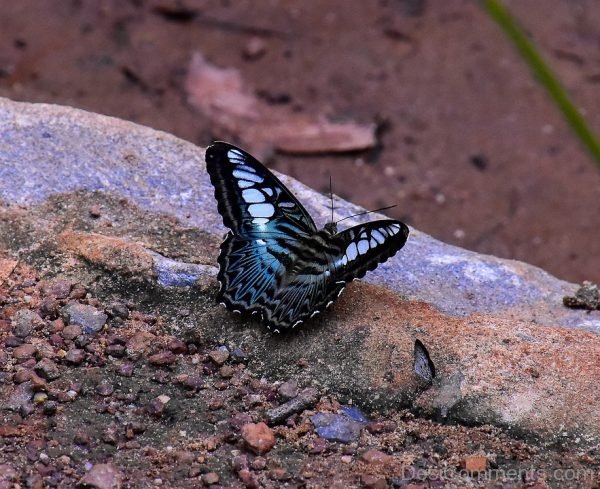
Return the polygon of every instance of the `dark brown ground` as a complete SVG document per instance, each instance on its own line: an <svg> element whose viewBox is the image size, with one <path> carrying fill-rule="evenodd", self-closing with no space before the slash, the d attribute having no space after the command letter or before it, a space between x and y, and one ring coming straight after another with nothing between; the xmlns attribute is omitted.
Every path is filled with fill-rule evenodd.
<svg viewBox="0 0 600 489"><path fill-rule="evenodd" d="M501 32L474 1L385 0L376 2L319 0L289 3L274 1L190 1L182 2L21 0L0 6L0 95L18 100L59 103L133 120L203 145L220 135L211 133L210 123L188 106L182 84L192 52L199 51L218 66L238 68L246 81L275 103L286 103L308 113L325 113L333 119L381 123L381 148L363 154L314 157L277 156L273 166L325 192L331 173L336 193L368 208L398 203L389 213L445 241L479 251L532 262L567 280L599 280L600 228L598 224L600 173ZM600 5L592 0L524 0L507 2L532 35L592 125L600 129L598 86L600 79ZM244 59L243 53L253 37L263 40L266 50L257 60Z"/></svg>

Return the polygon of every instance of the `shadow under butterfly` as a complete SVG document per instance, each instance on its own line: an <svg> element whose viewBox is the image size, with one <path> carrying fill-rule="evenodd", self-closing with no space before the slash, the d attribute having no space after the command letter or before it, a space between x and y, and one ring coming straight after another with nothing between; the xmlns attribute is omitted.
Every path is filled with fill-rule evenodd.
<svg viewBox="0 0 600 489"><path fill-rule="evenodd" d="M416 339L414 345L414 370L417 375L431 385L436 375L434 362L432 361L427 349L419 339Z"/></svg>
<svg viewBox="0 0 600 489"><path fill-rule="evenodd" d="M205 157L207 170L214 188L219 212L228 231L220 248L218 281L221 286L216 300L232 312L255 314L271 329L277 332L293 328L323 311L339 296L348 282L361 277L394 255L404 246L410 231L403 222L389 219L360 224L338 233L336 222L327 223L320 231L304 207L275 175L248 153L228 143L217 142L207 148Z"/></svg>

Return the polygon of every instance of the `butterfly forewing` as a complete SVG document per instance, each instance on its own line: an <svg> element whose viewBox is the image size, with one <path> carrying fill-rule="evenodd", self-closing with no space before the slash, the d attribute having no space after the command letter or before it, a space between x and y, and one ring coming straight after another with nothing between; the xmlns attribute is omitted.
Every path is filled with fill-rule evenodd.
<svg viewBox="0 0 600 489"><path fill-rule="evenodd" d="M227 143L218 142L206 149L207 170L214 188L219 210L225 225L238 235L248 237L272 237L293 238L298 234L310 234L316 232L316 227L312 219L303 207L277 177L248 153Z"/></svg>
<svg viewBox="0 0 600 489"><path fill-rule="evenodd" d="M218 260L220 267L218 278L221 287L217 299L231 310L256 314L268 325L276 330L292 328L322 311L334 301L344 288L346 282L359 278L396 253L405 243L409 229L401 222L390 220L377 221L356 226L335 235L331 230L334 226L318 231L311 217L300 203L272 173L249 154L227 143L217 142L206 150L207 167L224 224L231 230L222 245Z"/></svg>

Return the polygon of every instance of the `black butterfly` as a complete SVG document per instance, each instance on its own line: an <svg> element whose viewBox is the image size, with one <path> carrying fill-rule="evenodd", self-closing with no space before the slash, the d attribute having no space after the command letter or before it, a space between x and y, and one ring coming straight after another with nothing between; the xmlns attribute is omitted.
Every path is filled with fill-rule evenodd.
<svg viewBox="0 0 600 489"><path fill-rule="evenodd" d="M409 231L404 223L393 220L382 220L359 225L338 233L335 223L329 223L319 231L309 214L277 177L248 153L228 143L217 142L206 149L206 165L224 223L230 230L225 237L218 260L220 267L218 278L221 287L217 299L231 311L257 313L265 323L277 331L294 327L324 310L339 296L347 282L361 277L395 254L405 244Z"/></svg>
<svg viewBox="0 0 600 489"><path fill-rule="evenodd" d="M428 351L422 342L416 338L414 346L414 367L415 373L429 383L432 383L436 375L434 362L431 359Z"/></svg>

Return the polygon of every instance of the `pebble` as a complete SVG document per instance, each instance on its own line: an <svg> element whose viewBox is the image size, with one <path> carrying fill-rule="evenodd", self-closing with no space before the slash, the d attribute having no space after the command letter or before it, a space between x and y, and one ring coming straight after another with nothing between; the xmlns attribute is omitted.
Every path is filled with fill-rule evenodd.
<svg viewBox="0 0 600 489"><path fill-rule="evenodd" d="M245 59L250 60L256 60L262 57L266 53L267 47L265 41L258 37L251 37L248 41L244 47L242 54Z"/></svg>
<svg viewBox="0 0 600 489"><path fill-rule="evenodd" d="M126 352L126 348L124 345L120 344L112 344L107 347L105 351L107 355L109 355L114 358L120 358L124 357Z"/></svg>
<svg viewBox="0 0 600 489"><path fill-rule="evenodd" d="M127 306L123 303L115 302L110 305L105 311L109 316L113 317L117 317L123 319L129 319L129 310Z"/></svg>
<svg viewBox="0 0 600 489"><path fill-rule="evenodd" d="M317 391L312 388L307 388L294 398L283 404L267 411L266 415L267 419L270 424L278 424L284 421L291 415L301 412L314 406L318 402L319 396Z"/></svg>
<svg viewBox="0 0 600 489"><path fill-rule="evenodd" d="M132 362L123 362L118 366L117 370L117 374L124 377L132 377L134 372L135 366Z"/></svg>
<svg viewBox="0 0 600 489"><path fill-rule="evenodd" d="M43 410L44 414L48 415L52 415L56 414L58 407L58 405L56 401L47 400L43 405Z"/></svg>
<svg viewBox="0 0 600 489"><path fill-rule="evenodd" d="M15 348L12 353L13 357L18 361L22 361L33 357L37 353L37 349L33 344L26 343Z"/></svg>
<svg viewBox="0 0 600 489"><path fill-rule="evenodd" d="M299 391L298 385L297 381L292 379L285 382L279 386L277 392L280 398L286 401L296 397L298 395Z"/></svg>
<svg viewBox="0 0 600 489"><path fill-rule="evenodd" d="M223 365L219 370L219 374L222 378L227 379L228 379L234 376L235 370L232 366L228 365Z"/></svg>
<svg viewBox="0 0 600 489"><path fill-rule="evenodd" d="M208 355L211 360L214 364L218 366L222 366L229 358L230 354L228 350L224 349L218 349L220 350L215 350L208 353Z"/></svg>
<svg viewBox="0 0 600 489"><path fill-rule="evenodd" d="M73 287L72 283L66 280L59 279L52 282L48 289L48 293L58 299L64 299L68 297Z"/></svg>
<svg viewBox="0 0 600 489"><path fill-rule="evenodd" d="M328 413L317 413L309 418L315 427L317 434L321 437L331 441L335 441L343 443L349 443L358 439L360 435L363 424L343 415Z"/></svg>
<svg viewBox="0 0 600 489"><path fill-rule="evenodd" d="M82 334L82 328L78 325L70 325L64 327L60 334L65 340L69 340L71 341L73 340Z"/></svg>
<svg viewBox="0 0 600 489"><path fill-rule="evenodd" d="M217 473L213 472L209 472L207 473L202 475L201 479L204 484L209 485L218 484L219 480L219 477Z"/></svg>
<svg viewBox="0 0 600 489"><path fill-rule="evenodd" d="M246 469L242 469L237 473L238 477L242 482L246 488L251 489L255 489L259 487L258 483L254 475L250 470Z"/></svg>
<svg viewBox="0 0 600 489"><path fill-rule="evenodd" d="M241 431L241 435L248 447L257 454L262 454L266 453L272 449L275 443L274 435L272 431L263 421L259 423L248 423L242 426Z"/></svg>
<svg viewBox="0 0 600 489"><path fill-rule="evenodd" d="M97 385L95 389L96 393L100 395L100 396L107 397L113 394L114 390L114 388L112 384L107 381L102 381Z"/></svg>
<svg viewBox="0 0 600 489"><path fill-rule="evenodd" d="M50 318L56 318L59 313L59 303L56 298L50 297L45 297L40 305L40 312L43 317Z"/></svg>
<svg viewBox="0 0 600 489"><path fill-rule="evenodd" d="M35 312L28 309L21 309L15 313L12 322L12 327L14 335L20 338L25 338L30 335L31 335L35 328L44 324L44 322L40 315Z"/></svg>
<svg viewBox="0 0 600 489"><path fill-rule="evenodd" d="M21 384L22 383L30 380L32 375L35 373L28 369L19 369L13 376L13 382L17 384Z"/></svg>
<svg viewBox="0 0 600 489"><path fill-rule="evenodd" d="M61 314L65 323L70 325L75 324L82 326L84 334L92 335L98 332L103 328L107 321L108 317L104 312L100 311L94 307L89 305L74 303L76 304L70 304L62 308Z"/></svg>
<svg viewBox="0 0 600 489"><path fill-rule="evenodd" d="M321 454L326 452L328 448L328 441L322 438L318 437L314 439L310 442L309 449L309 453L312 454Z"/></svg>
<svg viewBox="0 0 600 489"><path fill-rule="evenodd" d="M265 469L267 465L267 460L263 457L256 457L251 463L251 468L258 471L263 470Z"/></svg>
<svg viewBox="0 0 600 489"><path fill-rule="evenodd" d="M248 459L247 455L238 455L232 458L231 465L233 470L237 471L245 469L249 468L248 467Z"/></svg>
<svg viewBox="0 0 600 489"><path fill-rule="evenodd" d="M237 347L232 350L231 355L232 361L236 363L242 363L247 361L248 359L248 355L242 350L238 347Z"/></svg>
<svg viewBox="0 0 600 489"><path fill-rule="evenodd" d="M60 372L58 366L54 362L47 358L44 358L35 365L34 369L37 374L44 379L52 381L60 377Z"/></svg>
<svg viewBox="0 0 600 489"><path fill-rule="evenodd" d="M376 449L369 449L360 456L360 460L368 464L382 464L388 462L391 458L390 456Z"/></svg>
<svg viewBox="0 0 600 489"><path fill-rule="evenodd" d="M86 354L84 350L80 349L72 349L67 352L67 353L65 357L65 360L70 363L74 365L79 365L84 361Z"/></svg>
<svg viewBox="0 0 600 489"><path fill-rule="evenodd" d="M47 393L42 392L38 392L34 394L33 399L33 403L38 405L43 404L47 401L48 397Z"/></svg>
<svg viewBox="0 0 600 489"><path fill-rule="evenodd" d="M472 474L483 472L487 469L487 457L484 455L471 455L464 458L461 464L466 471Z"/></svg>
<svg viewBox="0 0 600 489"><path fill-rule="evenodd" d="M386 489L389 487L385 478L369 474L364 474L361 476L361 480L362 486L366 489Z"/></svg>
<svg viewBox="0 0 600 489"><path fill-rule="evenodd" d="M273 480L280 481L284 481L288 480L292 477L291 476L286 469L282 468L274 468L269 471L269 477Z"/></svg>
<svg viewBox="0 0 600 489"><path fill-rule="evenodd" d="M148 358L149 363L156 366L167 366L172 364L176 362L177 358L171 351L166 350L152 355Z"/></svg>
<svg viewBox="0 0 600 489"><path fill-rule="evenodd" d="M149 402L146 406L146 410L149 414L153 416L160 417L164 414L166 405L170 400L169 396L164 395L160 395Z"/></svg>
<svg viewBox="0 0 600 489"><path fill-rule="evenodd" d="M166 348L174 354L185 354L188 352L188 348L186 344L182 341L178 339L174 338L169 341L169 342Z"/></svg>
<svg viewBox="0 0 600 489"><path fill-rule="evenodd" d="M88 473L86 473L79 483L80 486L96 489L120 489L122 485L122 480L123 478L120 472L114 465L109 463L105 464L97 464L92 467Z"/></svg>

